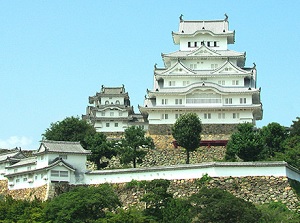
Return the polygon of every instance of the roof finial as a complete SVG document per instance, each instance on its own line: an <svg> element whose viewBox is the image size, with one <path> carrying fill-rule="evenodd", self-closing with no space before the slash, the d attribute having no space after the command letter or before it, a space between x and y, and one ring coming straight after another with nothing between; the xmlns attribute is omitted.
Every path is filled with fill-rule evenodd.
<svg viewBox="0 0 300 223"><path fill-rule="evenodd" d="M183 20L183 14L181 14L179 18L181 23Z"/></svg>
<svg viewBox="0 0 300 223"><path fill-rule="evenodd" d="M228 15L226 13L224 14L225 18L224 21L226 21L227 23L228 19Z"/></svg>
<svg viewBox="0 0 300 223"><path fill-rule="evenodd" d="M256 63L254 61L253 65L253 69L256 69Z"/></svg>
<svg viewBox="0 0 300 223"><path fill-rule="evenodd" d="M155 63L154 66L155 69L157 69L157 63Z"/></svg>

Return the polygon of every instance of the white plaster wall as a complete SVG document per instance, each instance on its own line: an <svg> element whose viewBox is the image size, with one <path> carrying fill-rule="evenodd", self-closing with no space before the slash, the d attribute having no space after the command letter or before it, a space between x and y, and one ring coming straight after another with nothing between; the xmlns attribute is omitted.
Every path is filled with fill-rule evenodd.
<svg viewBox="0 0 300 223"><path fill-rule="evenodd" d="M283 176L292 176L296 180L300 181L299 172L289 169L289 175L287 173L287 165L283 162L275 162L278 164L268 165L264 163L258 164L245 162L243 163L204 163L197 165L185 165L169 167L160 167L146 168L130 169L114 170L98 171L94 171L86 176L86 183L89 184L116 183L129 182L133 180L142 180L165 179L169 180L180 179L188 179L201 178L205 173L212 177L227 177L229 176L234 177L257 176L277 176L275 177Z"/></svg>
<svg viewBox="0 0 300 223"><path fill-rule="evenodd" d="M184 51L188 51L195 50L195 48L193 47L188 48L188 42L192 42L192 47L194 42L197 42L197 47L201 46L201 42L204 41L206 46L206 42L209 41L216 41L218 42L218 46L217 47L213 47L213 44L210 48L214 49L215 50L226 50L227 48L227 37L221 37L213 36L210 34L199 34L193 37L182 37L180 40L180 50Z"/></svg>

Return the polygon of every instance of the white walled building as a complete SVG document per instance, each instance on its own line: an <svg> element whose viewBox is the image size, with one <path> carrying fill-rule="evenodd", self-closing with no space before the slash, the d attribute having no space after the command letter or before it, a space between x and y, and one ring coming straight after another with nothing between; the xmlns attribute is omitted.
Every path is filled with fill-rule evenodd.
<svg viewBox="0 0 300 223"><path fill-rule="evenodd" d="M262 120L262 105L260 99L260 89L256 87L257 77L256 65L250 68L244 67L245 63L246 57L244 52L238 52L228 49L228 44L234 44L235 38L235 31L229 31L228 16L223 20L201 21L184 21L181 15L178 32L173 32L172 35L174 44L179 45L179 51L161 55L164 63L164 68L158 68L155 64L154 73L154 85L152 90L147 90L147 96L145 100L144 105L139 107L141 113L148 117L149 125L149 129L154 126L172 125L181 114L189 112L194 112L198 114L201 120L204 125L222 125L226 124L233 125L244 122L249 122L255 124L257 120Z"/></svg>
<svg viewBox="0 0 300 223"><path fill-rule="evenodd" d="M67 182L71 184L84 184L85 180L84 177L85 177L87 157L91 152L82 148L79 142L51 141L42 141L41 144L34 157L24 158L13 164L5 167L6 171L5 176L8 180L9 189L33 188L44 185L51 182Z"/></svg>
<svg viewBox="0 0 300 223"><path fill-rule="evenodd" d="M135 114L132 106L130 106L130 101L128 93L125 89L124 85L120 87L105 87L102 85L100 92L96 92L96 95L89 97L89 102L91 105L87 107L86 111L86 115L83 115L82 118L89 121L95 128L97 132L110 132L108 133L117 132L123 132L128 126L135 125L141 126L143 129L147 129L147 122L145 122L144 117L140 114Z"/></svg>

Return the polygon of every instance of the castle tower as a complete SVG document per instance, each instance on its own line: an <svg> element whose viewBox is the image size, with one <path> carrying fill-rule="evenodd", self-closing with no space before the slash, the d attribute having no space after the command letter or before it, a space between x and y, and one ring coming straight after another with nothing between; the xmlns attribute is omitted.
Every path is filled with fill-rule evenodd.
<svg viewBox="0 0 300 223"><path fill-rule="evenodd" d="M235 40L235 31L230 31L227 14L224 20L197 21L185 21L180 16L179 28L178 32L172 32L172 35L174 44L179 45L179 50L171 53L161 54L164 64L163 68L154 67L154 82L153 89L147 91L147 95L143 106L138 106L141 113L148 117L149 125L149 132L156 133L162 130L167 130L174 124L176 120L181 114L189 112L195 112L200 118L203 124L204 130L217 129L221 132L227 131L232 128L227 126L235 126L240 123L247 122L255 124L257 120L261 120L263 115L262 106L260 98L260 90L256 85L257 79L256 64L251 67L245 67L246 56L245 52L238 52L228 49L228 44L234 44Z"/></svg>

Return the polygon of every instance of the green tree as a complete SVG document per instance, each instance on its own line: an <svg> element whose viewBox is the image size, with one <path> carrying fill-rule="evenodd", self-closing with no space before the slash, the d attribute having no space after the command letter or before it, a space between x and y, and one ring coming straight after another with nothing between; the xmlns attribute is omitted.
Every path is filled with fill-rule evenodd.
<svg viewBox="0 0 300 223"><path fill-rule="evenodd" d="M261 156L261 153L263 149L263 143L262 138L258 132L254 130L254 126L252 124L248 123L243 123L238 125L237 130L237 131L232 134L228 143L226 147L226 150L225 159L233 161L236 160L236 156L237 156L245 161L255 161L260 160Z"/></svg>
<svg viewBox="0 0 300 223"><path fill-rule="evenodd" d="M97 219L106 217L106 212L115 211L121 204L117 196L112 189L108 184L104 184L96 187L82 187L84 186L77 187L70 191L62 194L56 197L47 203L44 210L45 212L46 220L51 222L58 223L62 222L67 223L71 223L92 222Z"/></svg>
<svg viewBox="0 0 300 223"><path fill-rule="evenodd" d="M300 221L300 215L296 212L289 210L285 205L280 202L272 202L272 203L260 205L257 206L258 209L261 210L262 216L259 222L260 223L271 223L269 222L276 223L280 223L284 222L293 223L299 223Z"/></svg>
<svg viewBox="0 0 300 223"><path fill-rule="evenodd" d="M204 222L219 223L257 223L261 216L261 213L253 204L242 199L238 198L226 191L216 188L209 189L203 186L198 193L191 196L190 201L192 204L193 222L206 223Z"/></svg>
<svg viewBox="0 0 300 223"><path fill-rule="evenodd" d="M120 208L115 212L113 213L111 212L107 213L107 214L106 218L97 220L96 219L95 223L155 223L156 221L144 215L142 211L135 208L129 208L128 210L124 210Z"/></svg>
<svg viewBox="0 0 300 223"><path fill-rule="evenodd" d="M93 126L87 123L85 120L79 119L79 117L75 117L71 116L73 117L68 117L61 121L58 121L54 123L51 123L49 128L46 129L44 134L42 134L43 138L47 140L62 141L74 141L81 142L83 147L85 147L86 146L84 140L86 136L92 135L96 133L96 132Z"/></svg>
<svg viewBox="0 0 300 223"><path fill-rule="evenodd" d="M300 136L300 117L296 117L296 120L292 121L293 123L291 126L290 131L290 135L293 136L297 135Z"/></svg>
<svg viewBox="0 0 300 223"><path fill-rule="evenodd" d="M140 200L146 202L146 206L145 213L148 216L152 216L156 220L161 221L163 216L162 212L165 207L166 207L168 202L172 199L172 194L168 193L167 191L169 187L170 183L170 181L161 179L158 179L147 182L146 181L145 190L146 192L142 199Z"/></svg>
<svg viewBox="0 0 300 223"><path fill-rule="evenodd" d="M294 135L296 136L292 136L286 139L283 144L284 152L279 152L275 153L275 156L271 159L274 160L283 160L287 162L289 164L299 169L300 169L300 135Z"/></svg>
<svg viewBox="0 0 300 223"><path fill-rule="evenodd" d="M124 133L124 137L121 141L121 146L120 144L119 150L120 162L123 164L128 164L132 162L133 163L133 167L136 168L136 164L138 163L142 163L142 162L144 158L147 153L146 148L150 149L154 149L154 144L152 138L150 137L146 137L145 135L145 131L140 127L132 126L128 128L127 128Z"/></svg>
<svg viewBox="0 0 300 223"><path fill-rule="evenodd" d="M116 155L116 150L111 143L108 142L106 136L102 133L96 133L92 135L87 135L84 140L86 144L86 149L91 150L92 154L87 159L93 162L97 165L97 169L100 169L105 167L109 164L106 162L100 162L103 157L110 159L115 155Z"/></svg>
<svg viewBox="0 0 300 223"><path fill-rule="evenodd" d="M172 134L175 140L177 141L178 145L182 146L186 151L186 164L189 164L190 158L190 152L192 152L196 150L200 145L200 134L202 130L202 125L200 120L197 114L193 113L186 113L179 117L176 121L172 128Z"/></svg>
<svg viewBox="0 0 300 223"><path fill-rule="evenodd" d="M188 223L192 222L192 217L191 210L192 206L188 199L175 198L177 199L173 198L166 203L166 205L164 209L162 209L162 218L161 222L164 223Z"/></svg>
<svg viewBox="0 0 300 223"><path fill-rule="evenodd" d="M283 143L287 138L288 136L286 128L277 123L273 122L274 123L270 123L266 126L262 127L261 131L260 129L260 134L262 138L264 146L264 150L263 153L264 158L268 158L274 156L276 151L277 152L284 152Z"/></svg>

